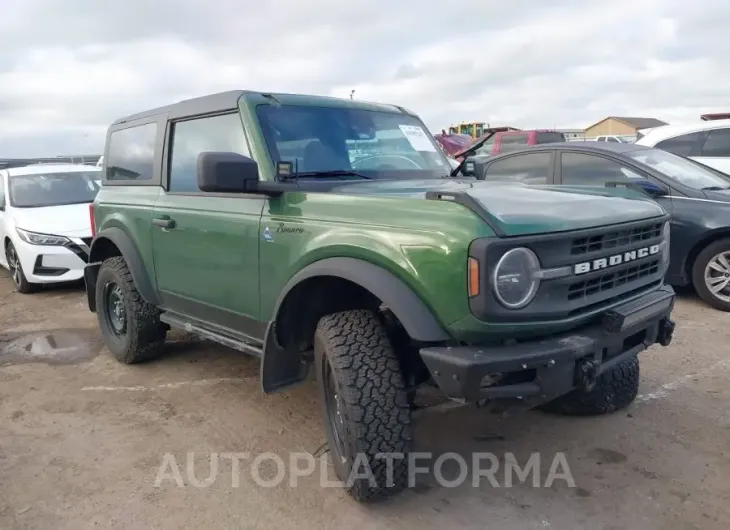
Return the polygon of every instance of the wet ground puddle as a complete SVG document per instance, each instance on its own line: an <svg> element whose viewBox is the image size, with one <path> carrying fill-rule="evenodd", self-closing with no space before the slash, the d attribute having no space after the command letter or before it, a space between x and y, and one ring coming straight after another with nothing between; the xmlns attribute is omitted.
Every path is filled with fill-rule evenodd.
<svg viewBox="0 0 730 530"><path fill-rule="evenodd" d="M69 329L65 330L50 330L15 333L0 333L0 366L12 364L33 363L60 364L70 364L87 361L97 356L101 348L101 342L97 334L90 330L82 329Z"/></svg>

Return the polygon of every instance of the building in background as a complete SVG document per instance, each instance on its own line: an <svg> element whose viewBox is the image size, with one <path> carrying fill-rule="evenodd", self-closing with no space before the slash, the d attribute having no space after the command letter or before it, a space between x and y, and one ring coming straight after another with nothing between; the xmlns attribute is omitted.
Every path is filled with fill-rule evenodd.
<svg viewBox="0 0 730 530"><path fill-rule="evenodd" d="M668 124L655 118L631 117L619 117L611 116L591 125L585 129L585 139L592 139L598 136L636 136L639 130L652 128Z"/></svg>

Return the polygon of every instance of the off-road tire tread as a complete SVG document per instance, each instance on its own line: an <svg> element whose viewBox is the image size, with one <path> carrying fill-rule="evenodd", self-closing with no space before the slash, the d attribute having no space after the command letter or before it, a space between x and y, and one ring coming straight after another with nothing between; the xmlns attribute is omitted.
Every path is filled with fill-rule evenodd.
<svg viewBox="0 0 730 530"><path fill-rule="evenodd" d="M382 500L403 490L407 486L408 455L412 446L413 434L411 413L403 379L395 352L382 324L373 312L366 310L352 310L324 316L318 323L316 334L321 338L346 402L347 416L345 427L356 449L356 454L365 453L378 486L374 487L366 480L356 480L347 492L360 502L368 502ZM403 459L393 459L392 486L386 485L387 469L385 460L374 458L379 453L398 453L404 455Z"/></svg>
<svg viewBox="0 0 730 530"><path fill-rule="evenodd" d="M129 307L127 307L127 332L129 339L125 353L112 352L119 361L126 364L134 364L151 360L160 356L164 347L167 327L160 321L160 311L142 298L135 285L130 271L123 257L117 256L104 261L99 272L99 279L105 269L113 271L124 294L125 302L129 300ZM103 333L107 333L103 321L102 309L97 298L97 312Z"/></svg>
<svg viewBox="0 0 730 530"><path fill-rule="evenodd" d="M594 388L590 391L575 390L540 407L544 411L570 416L590 416L608 414L628 407L635 399L638 393L640 374L639 361L637 356L633 357L600 376Z"/></svg>
<svg viewBox="0 0 730 530"><path fill-rule="evenodd" d="M730 303L724 302L716 298L709 290L706 286L704 279L704 270L709 260L721 252L730 250L730 238L725 238L711 243L698 254L692 266L692 283L699 297L713 308L730 313Z"/></svg>

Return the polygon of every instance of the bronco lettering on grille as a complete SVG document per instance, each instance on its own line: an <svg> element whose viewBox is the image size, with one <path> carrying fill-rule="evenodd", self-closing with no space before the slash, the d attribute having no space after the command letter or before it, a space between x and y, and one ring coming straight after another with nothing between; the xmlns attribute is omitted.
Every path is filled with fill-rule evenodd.
<svg viewBox="0 0 730 530"><path fill-rule="evenodd" d="M606 257L590 261L583 262L575 264L573 270L575 275L584 274L593 271L607 268L633 261L660 253L660 244L650 246L645 247Z"/></svg>

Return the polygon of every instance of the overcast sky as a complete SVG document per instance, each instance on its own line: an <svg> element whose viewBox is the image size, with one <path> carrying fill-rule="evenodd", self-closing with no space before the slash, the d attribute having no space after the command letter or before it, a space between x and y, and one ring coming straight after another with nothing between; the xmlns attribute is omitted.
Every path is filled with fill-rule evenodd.
<svg viewBox="0 0 730 530"><path fill-rule="evenodd" d="M0 157L102 152L105 128L119 116L190 97L235 88L347 96L354 89L356 98L403 105L420 114L434 134L454 122L469 120L526 127L584 127L609 115L654 117L675 123L697 120L702 112L730 111L730 0L439 0L306 0L124 0L4 0L0 20Z"/></svg>

